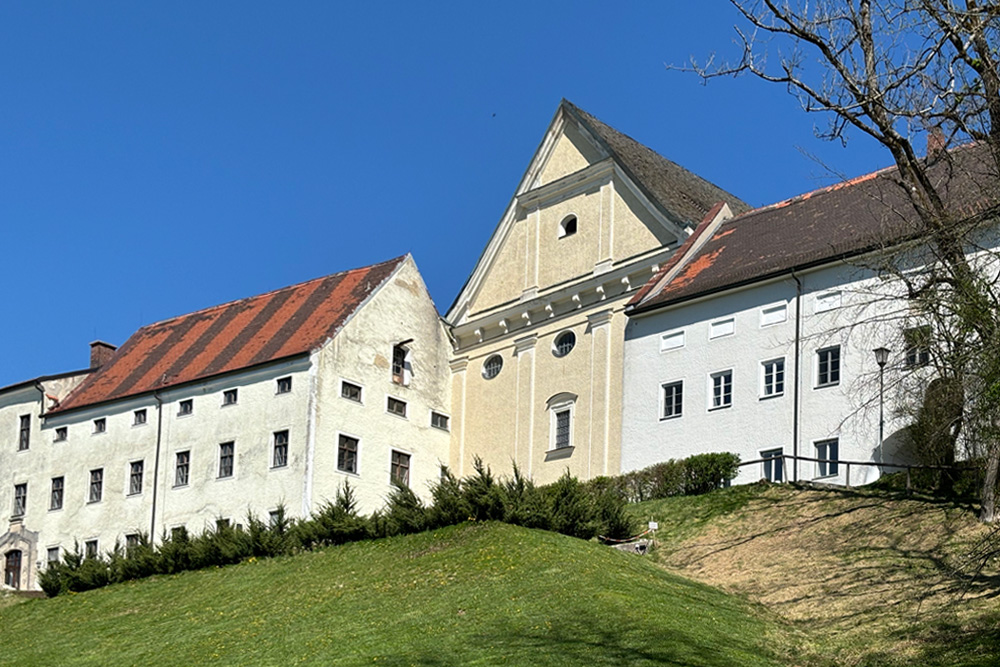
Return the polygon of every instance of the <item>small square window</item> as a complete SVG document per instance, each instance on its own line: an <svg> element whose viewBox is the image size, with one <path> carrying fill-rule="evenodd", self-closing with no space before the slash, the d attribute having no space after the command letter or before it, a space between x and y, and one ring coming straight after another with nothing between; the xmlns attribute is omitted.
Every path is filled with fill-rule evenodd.
<svg viewBox="0 0 1000 667"><path fill-rule="evenodd" d="M273 433L273 446L272 467L277 468L286 467L288 463L288 454L289 430L284 430Z"/></svg>
<svg viewBox="0 0 1000 667"><path fill-rule="evenodd" d="M14 488L14 496L13 517L23 517L26 511L27 497L28 486L26 482L21 484L16 484Z"/></svg>
<svg viewBox="0 0 1000 667"><path fill-rule="evenodd" d="M387 402L387 411L392 414L406 418L407 406L406 402L392 397L388 397Z"/></svg>
<svg viewBox="0 0 1000 667"><path fill-rule="evenodd" d="M269 527L273 528L279 525L284 522L284 511L280 509L276 510L269 511Z"/></svg>
<svg viewBox="0 0 1000 667"><path fill-rule="evenodd" d="M833 386L839 384L840 374L840 345L817 350L817 387Z"/></svg>
<svg viewBox="0 0 1000 667"><path fill-rule="evenodd" d="M441 413L433 411L431 413L431 426L445 431L449 430L449 417Z"/></svg>
<svg viewBox="0 0 1000 667"><path fill-rule="evenodd" d="M342 434L338 438L338 461L337 466L340 471L357 474L358 465L358 451L359 439Z"/></svg>
<svg viewBox="0 0 1000 667"><path fill-rule="evenodd" d="M62 442L67 440L68 436L68 427L57 427L55 430L54 442Z"/></svg>
<svg viewBox="0 0 1000 667"><path fill-rule="evenodd" d="M29 449L30 441L30 429L31 419L30 415L23 415L19 417L19 431L18 450L23 451Z"/></svg>
<svg viewBox="0 0 1000 667"><path fill-rule="evenodd" d="M131 463L130 463L129 486L128 495L137 495L142 493L143 485L144 463L143 461L136 461Z"/></svg>
<svg viewBox="0 0 1000 667"><path fill-rule="evenodd" d="M668 419L682 416L683 400L683 381L678 381L661 385L662 390L663 404L661 418Z"/></svg>
<svg viewBox="0 0 1000 667"><path fill-rule="evenodd" d="M59 563L60 559L60 547L57 546L53 547L49 547L47 550L47 565L51 566Z"/></svg>
<svg viewBox="0 0 1000 667"><path fill-rule="evenodd" d="M732 404L732 370L727 370L711 374L711 397L710 410L718 409L730 407Z"/></svg>
<svg viewBox="0 0 1000 667"><path fill-rule="evenodd" d="M175 526L171 528L170 535L170 539L173 541L184 541L188 538L188 534L185 526Z"/></svg>
<svg viewBox="0 0 1000 667"><path fill-rule="evenodd" d="M137 533L133 533L129 534L126 534L125 538L126 544L126 552L133 550L139 546L141 541L140 535Z"/></svg>
<svg viewBox="0 0 1000 667"><path fill-rule="evenodd" d="M181 416L189 415L193 413L193 399L187 399L179 401L178 407L179 405L178 415Z"/></svg>
<svg viewBox="0 0 1000 667"><path fill-rule="evenodd" d="M133 417L133 425L143 425L147 423L147 410L145 409L134 410Z"/></svg>
<svg viewBox="0 0 1000 667"><path fill-rule="evenodd" d="M229 518L217 518L216 521L216 531L222 531L227 529L230 527L231 523Z"/></svg>
<svg viewBox="0 0 1000 667"><path fill-rule="evenodd" d="M219 453L219 467L218 478L228 478L233 476L234 466L234 462L235 442L220 443Z"/></svg>
<svg viewBox="0 0 1000 667"><path fill-rule="evenodd" d="M85 541L85 557L89 559L97 558L99 554L99 545L97 539L93 539Z"/></svg>
<svg viewBox="0 0 1000 667"><path fill-rule="evenodd" d="M276 384L276 393L281 394L290 393L292 389L292 377L288 376L277 379Z"/></svg>
<svg viewBox="0 0 1000 667"><path fill-rule="evenodd" d="M237 389L231 389L223 391L223 405L233 405L237 403L238 391Z"/></svg>
<svg viewBox="0 0 1000 667"><path fill-rule="evenodd" d="M188 485L189 481L190 451L176 452L175 459L175 476L174 487L182 487Z"/></svg>
<svg viewBox="0 0 1000 667"><path fill-rule="evenodd" d="M106 432L106 418L100 418L93 420L93 433L97 434Z"/></svg>
<svg viewBox="0 0 1000 667"><path fill-rule="evenodd" d="M99 469L90 470L90 484L88 494L88 503L97 503L102 500L103 490L103 468Z"/></svg>
<svg viewBox="0 0 1000 667"><path fill-rule="evenodd" d="M768 398L782 395L784 390L784 358L761 362L762 379L761 394L763 398Z"/></svg>
<svg viewBox="0 0 1000 667"><path fill-rule="evenodd" d="M51 479L50 505L49 510L62 510L64 499L64 477L60 476Z"/></svg>
<svg viewBox="0 0 1000 667"><path fill-rule="evenodd" d="M817 463L817 477L836 476L838 473L839 442L837 438L815 442L815 448Z"/></svg>
<svg viewBox="0 0 1000 667"><path fill-rule="evenodd" d="M362 387L358 385L345 381L342 381L341 388L341 396L346 399L361 403L362 399Z"/></svg>
<svg viewBox="0 0 1000 667"><path fill-rule="evenodd" d="M410 455L405 453L393 450L391 458L391 480L405 486L409 486L410 474Z"/></svg>

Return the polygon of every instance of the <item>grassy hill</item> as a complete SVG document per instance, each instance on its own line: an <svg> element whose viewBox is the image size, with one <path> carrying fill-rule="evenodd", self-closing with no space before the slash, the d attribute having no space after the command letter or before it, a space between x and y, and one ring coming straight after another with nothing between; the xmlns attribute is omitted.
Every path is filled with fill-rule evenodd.
<svg viewBox="0 0 1000 667"><path fill-rule="evenodd" d="M743 486L691 498L674 498L635 505L630 510L642 520L657 519L661 528L653 558L668 569L760 603L809 637L803 647L807 655L824 656L843 665L961 665L981 667L1000 665L1000 572L994 567L971 579L972 564L966 557L991 531L976 521L975 509L966 505L884 491L795 488L788 486Z"/></svg>
<svg viewBox="0 0 1000 667"><path fill-rule="evenodd" d="M759 607L667 572L651 561L564 536L499 524L465 524L423 534L349 545L296 556L153 579L49 600L32 600L0 608L0 655L5 664L145 664L168 665L217 664L386 664L390 665L503 664L602 664L765 665L788 664L798 652L801 635Z"/></svg>

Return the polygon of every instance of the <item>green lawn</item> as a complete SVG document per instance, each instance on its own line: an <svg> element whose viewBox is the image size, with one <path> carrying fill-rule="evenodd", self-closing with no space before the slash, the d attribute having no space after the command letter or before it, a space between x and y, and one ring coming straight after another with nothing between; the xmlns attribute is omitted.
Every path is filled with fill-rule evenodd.
<svg viewBox="0 0 1000 667"><path fill-rule="evenodd" d="M453 664L782 665L796 659L800 635L761 608L664 571L649 560L556 534L492 523L463 525L423 534L361 543L290 557L143 581L49 600L34 600L0 608L0 655L5 664L177 664L338 664L449 665Z"/></svg>

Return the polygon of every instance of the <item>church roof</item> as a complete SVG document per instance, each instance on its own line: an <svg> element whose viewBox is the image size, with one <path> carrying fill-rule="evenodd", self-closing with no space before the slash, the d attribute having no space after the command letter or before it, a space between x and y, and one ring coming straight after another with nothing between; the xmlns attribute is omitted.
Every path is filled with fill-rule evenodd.
<svg viewBox="0 0 1000 667"><path fill-rule="evenodd" d="M749 211L751 207L730 193L662 156L651 149L606 124L564 99L562 104L584 124L591 129L596 136L629 174L633 181L646 190L648 195L671 217L680 217L683 222L697 224L712 206L721 201L727 202L734 213Z"/></svg>
<svg viewBox="0 0 1000 667"><path fill-rule="evenodd" d="M628 313L639 313L701 296L767 279L775 276L874 251L916 237L918 229L913 208L898 182L896 168L879 171L739 215L719 225L704 243L669 280L661 284L673 266L665 265L629 303ZM968 145L953 150L931 168L931 176L938 181L948 207L958 219L974 218L998 206L997 179L990 167L991 161L982 145Z"/></svg>
<svg viewBox="0 0 1000 667"><path fill-rule="evenodd" d="M382 263L329 275L263 294L216 306L145 326L134 333L106 364L91 375L56 408L50 410L50 414L123 398L212 377L311 352L321 346L338 332L352 315L389 277L409 256L403 256Z"/></svg>

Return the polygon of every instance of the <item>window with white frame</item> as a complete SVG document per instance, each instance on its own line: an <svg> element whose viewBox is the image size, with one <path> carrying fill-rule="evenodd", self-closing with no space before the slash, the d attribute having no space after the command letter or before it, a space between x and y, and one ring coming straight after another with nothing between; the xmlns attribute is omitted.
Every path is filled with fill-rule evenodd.
<svg viewBox="0 0 1000 667"><path fill-rule="evenodd" d="M668 419L682 416L683 400L683 382L681 381L666 383L661 385L661 394L662 400L661 419Z"/></svg>
<svg viewBox="0 0 1000 667"><path fill-rule="evenodd" d="M190 451L182 451L175 454L175 474L174 487L180 487L187 486L189 482L190 458Z"/></svg>
<svg viewBox="0 0 1000 667"><path fill-rule="evenodd" d="M141 542L141 537L139 533L131 533L125 535L125 543L126 553L133 550L140 546Z"/></svg>
<svg viewBox="0 0 1000 667"><path fill-rule="evenodd" d="M146 409L139 409L134 411L133 416L133 425L143 425L147 423L147 413Z"/></svg>
<svg viewBox="0 0 1000 667"><path fill-rule="evenodd" d="M286 377L278 378L276 381L276 394L283 394L290 393L292 389L292 379L291 375Z"/></svg>
<svg viewBox="0 0 1000 667"><path fill-rule="evenodd" d="M676 331L668 332L662 335L660 343L660 351L663 352L683 348L685 344L685 334L683 330L678 330Z"/></svg>
<svg viewBox="0 0 1000 667"><path fill-rule="evenodd" d="M817 351L817 387L833 386L839 384L840 376L840 360L841 354L840 345L823 348Z"/></svg>
<svg viewBox="0 0 1000 667"><path fill-rule="evenodd" d="M482 368L482 375L484 379L492 379L498 376L502 369L503 365L503 358L499 355L491 355L485 362Z"/></svg>
<svg viewBox="0 0 1000 667"><path fill-rule="evenodd" d="M732 404L732 370L725 370L710 374L710 401L709 410L715 410L730 407Z"/></svg>
<svg viewBox="0 0 1000 667"><path fill-rule="evenodd" d="M236 404L238 399L238 390L234 388L232 389L228 389L223 392L223 404L224 406Z"/></svg>
<svg viewBox="0 0 1000 667"><path fill-rule="evenodd" d="M723 319L714 321L709 324L709 340L731 335L735 332L735 325L734 318L730 317Z"/></svg>
<svg viewBox="0 0 1000 667"><path fill-rule="evenodd" d="M840 307L842 302L842 298L840 290L822 293L817 295L815 301L815 312L819 313L832 310Z"/></svg>
<svg viewBox="0 0 1000 667"><path fill-rule="evenodd" d="M273 441L272 468L279 468L286 467L288 463L288 454L289 434L289 430L281 430L273 433Z"/></svg>
<svg viewBox="0 0 1000 667"><path fill-rule="evenodd" d="M392 371L391 378L394 383L404 385L408 385L412 374L412 353L407 345L412 340L408 340L393 346L392 353Z"/></svg>
<svg viewBox="0 0 1000 667"><path fill-rule="evenodd" d="M339 471L355 474L358 472L358 459L359 439L345 434L340 434L338 440L338 451L337 466Z"/></svg>
<svg viewBox="0 0 1000 667"><path fill-rule="evenodd" d="M447 431L449 430L449 417L441 413L432 410L431 415L431 425L432 427Z"/></svg>
<svg viewBox="0 0 1000 667"><path fill-rule="evenodd" d="M184 416L189 415L193 413L193 399L180 400L178 406L178 416Z"/></svg>
<svg viewBox="0 0 1000 667"><path fill-rule="evenodd" d="M137 495L142 493L143 485L144 461L140 461L130 462L129 483L128 495Z"/></svg>
<svg viewBox="0 0 1000 667"><path fill-rule="evenodd" d="M96 434L105 433L107 425L106 422L106 418L98 418L93 420L93 433Z"/></svg>
<svg viewBox="0 0 1000 667"><path fill-rule="evenodd" d="M57 427L55 431L54 442L62 442L67 440L68 436L68 427Z"/></svg>
<svg viewBox="0 0 1000 667"><path fill-rule="evenodd" d="M815 442L815 456L818 460L816 470L817 477L821 477L834 476L838 474L839 440L835 438L831 439L823 440Z"/></svg>
<svg viewBox="0 0 1000 667"><path fill-rule="evenodd" d="M50 503L49 510L62 510L64 499L64 477L60 476L51 479Z"/></svg>
<svg viewBox="0 0 1000 667"><path fill-rule="evenodd" d="M762 308L760 314L760 326L763 327L769 326L786 321L787 317L787 305L783 303Z"/></svg>
<svg viewBox="0 0 1000 667"><path fill-rule="evenodd" d="M88 503L96 503L102 501L103 491L103 468L90 470L90 483L88 493Z"/></svg>
<svg viewBox="0 0 1000 667"><path fill-rule="evenodd" d="M362 386L346 381L342 381L341 386L341 397L353 401L360 403L362 402Z"/></svg>
<svg viewBox="0 0 1000 667"><path fill-rule="evenodd" d="M568 449L574 446L574 417L576 394L562 393L549 398L548 405L550 416L550 450L561 450Z"/></svg>
<svg viewBox="0 0 1000 667"><path fill-rule="evenodd" d="M405 401L391 397L387 397L387 412L405 418L407 414L407 404Z"/></svg>
<svg viewBox="0 0 1000 667"><path fill-rule="evenodd" d="M221 443L219 447L219 459L218 478L229 478L233 476L234 472L235 446L235 441Z"/></svg>
<svg viewBox="0 0 1000 667"><path fill-rule="evenodd" d="M55 546L53 547L48 547L47 552L47 565L51 566L59 563L60 559L60 546Z"/></svg>
<svg viewBox="0 0 1000 667"><path fill-rule="evenodd" d="M406 453L393 450L391 454L391 480L401 485L405 486L409 486L410 475L411 456Z"/></svg>
<svg viewBox="0 0 1000 667"><path fill-rule="evenodd" d="M904 336L905 350L904 361L906 368L913 368L929 364L930 357L931 328L928 326L921 326L907 329L903 332Z"/></svg>
<svg viewBox="0 0 1000 667"><path fill-rule="evenodd" d="M19 431L18 450L23 451L29 449L30 443L30 429L31 419L30 415L23 415L19 417Z"/></svg>
<svg viewBox="0 0 1000 667"><path fill-rule="evenodd" d="M761 363L761 398L768 398L782 395L784 391L785 361L784 358L779 358L765 361Z"/></svg>
<svg viewBox="0 0 1000 667"><path fill-rule="evenodd" d="M783 449L779 448L770 450L761 451L760 454L763 460L762 467L762 475L764 479L773 482L783 482Z"/></svg>
<svg viewBox="0 0 1000 667"><path fill-rule="evenodd" d="M99 552L99 544L97 539L93 539L85 541L85 558L92 559L97 557Z"/></svg>
<svg viewBox="0 0 1000 667"><path fill-rule="evenodd" d="M27 497L28 486L26 482L20 484L16 484L14 488L14 499L13 512L12 516L17 517L23 517L26 511Z"/></svg>

